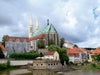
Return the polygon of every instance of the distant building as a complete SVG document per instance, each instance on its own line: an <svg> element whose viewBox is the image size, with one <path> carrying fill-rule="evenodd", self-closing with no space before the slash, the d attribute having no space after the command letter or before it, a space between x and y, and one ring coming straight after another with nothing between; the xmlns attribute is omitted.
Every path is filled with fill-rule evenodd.
<svg viewBox="0 0 100 75"><path fill-rule="evenodd" d="M38 57L37 59L33 60L33 64L32 68L35 69L55 69L53 70L58 69L60 69L62 66L60 62L59 55L57 51L48 51L50 52L46 52L44 56L45 57Z"/></svg>
<svg viewBox="0 0 100 75"><path fill-rule="evenodd" d="M60 60L59 57L59 55L57 51L48 51L50 52L46 52L44 56L44 59L49 59L56 60Z"/></svg>
<svg viewBox="0 0 100 75"><path fill-rule="evenodd" d="M60 40L59 35L56 30L52 24L49 24L49 20L47 20L47 25L45 27L41 28L39 28L38 19L37 17L36 25L35 30L34 32L32 21L32 15L31 18L30 24L29 31L30 45L31 43L30 47L30 51L31 50L37 51L38 50L38 46L36 45L38 45L38 41L41 39L45 41L45 45L47 49L48 48L49 42L52 38L54 45L60 46L60 42L59 38Z"/></svg>
<svg viewBox="0 0 100 75"><path fill-rule="evenodd" d="M7 55L8 55L12 53L20 53L23 52L21 53L29 52L29 48L30 44L29 42L29 38L25 37L16 37L6 36L5 39L5 47L7 50Z"/></svg>
<svg viewBox="0 0 100 75"><path fill-rule="evenodd" d="M69 61L72 62L76 63L79 62L83 62L87 60L87 53L85 49L81 48L72 47L74 48L70 49L67 49L67 52L69 57Z"/></svg>
<svg viewBox="0 0 100 75"><path fill-rule="evenodd" d="M65 42L63 46L67 48L71 48L75 45L70 42L65 41Z"/></svg>
<svg viewBox="0 0 100 75"><path fill-rule="evenodd" d="M7 50L0 42L0 46L4 55L5 55L5 59L7 56Z"/></svg>

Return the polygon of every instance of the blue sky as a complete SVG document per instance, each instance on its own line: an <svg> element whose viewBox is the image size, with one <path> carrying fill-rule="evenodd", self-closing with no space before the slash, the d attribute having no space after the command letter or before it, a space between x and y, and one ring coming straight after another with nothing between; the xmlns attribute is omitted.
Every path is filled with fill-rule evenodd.
<svg viewBox="0 0 100 75"><path fill-rule="evenodd" d="M38 16L39 22L39 26L40 28L46 26L46 22L48 18L50 21L50 23L52 23L58 32L60 36L60 37L64 37L66 41L69 41L73 43L78 44L78 46L83 47L100 47L100 0L64 0L0 0L0 42L3 35L16 36L23 36L28 37L28 33L30 21L30 16L32 13L33 20L33 24L35 28L36 21L36 17Z"/></svg>

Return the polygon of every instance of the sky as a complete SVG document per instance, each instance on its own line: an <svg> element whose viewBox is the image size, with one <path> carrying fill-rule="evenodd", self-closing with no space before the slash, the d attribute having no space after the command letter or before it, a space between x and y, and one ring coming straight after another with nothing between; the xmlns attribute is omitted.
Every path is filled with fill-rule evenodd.
<svg viewBox="0 0 100 75"><path fill-rule="evenodd" d="M0 0L0 41L2 41L3 34L4 35L24 37L28 37L28 34L30 21L31 13L32 15L32 16L34 28L35 29L36 22L36 18L38 15L39 24L39 28L41 28L47 25L47 19L49 19L51 25L52 23L54 27L55 27L61 38L63 37L65 40L73 43L78 45L80 47L92 47L92 48L96 47L100 47L100 0Z"/></svg>

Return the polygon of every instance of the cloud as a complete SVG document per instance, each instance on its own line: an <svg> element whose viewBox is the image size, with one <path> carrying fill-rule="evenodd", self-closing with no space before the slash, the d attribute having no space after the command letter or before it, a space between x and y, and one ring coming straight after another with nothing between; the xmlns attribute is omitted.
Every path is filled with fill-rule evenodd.
<svg viewBox="0 0 100 75"><path fill-rule="evenodd" d="M30 16L32 13L33 19L33 24L35 27L36 21L36 16L38 16L39 20L39 26L40 28L46 26L46 21L49 17L50 21L50 23L52 23L58 32L60 36L60 37L64 37L66 41L69 41L73 43L77 44L81 47L97 47L100 45L98 41L99 41L100 34L99 36L100 30L100 2L99 0L93 1L95 0L76 0L78 1L72 0L23 0L15 0L17 1L11 0L1 0L0 3L0 38L1 40L2 36L7 34L11 36L27 36L28 38L28 30L30 22ZM93 43L90 43L91 42Z"/></svg>

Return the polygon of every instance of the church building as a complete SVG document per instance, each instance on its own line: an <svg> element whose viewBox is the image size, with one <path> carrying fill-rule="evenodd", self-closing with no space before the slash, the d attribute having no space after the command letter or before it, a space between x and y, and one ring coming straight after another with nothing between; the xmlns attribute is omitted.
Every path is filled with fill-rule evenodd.
<svg viewBox="0 0 100 75"><path fill-rule="evenodd" d="M32 15L31 18L29 30L29 36L30 40L29 38L30 42L30 50L35 50L36 52L39 48L39 41L42 40L42 46L44 44L46 49L47 48L48 48L50 41L51 40L52 41L54 45L60 46L60 40L59 35L56 30L52 24L49 24L49 20L47 20L47 25L45 27L41 28L39 28L38 17L36 21L36 26L34 31L32 21Z"/></svg>

